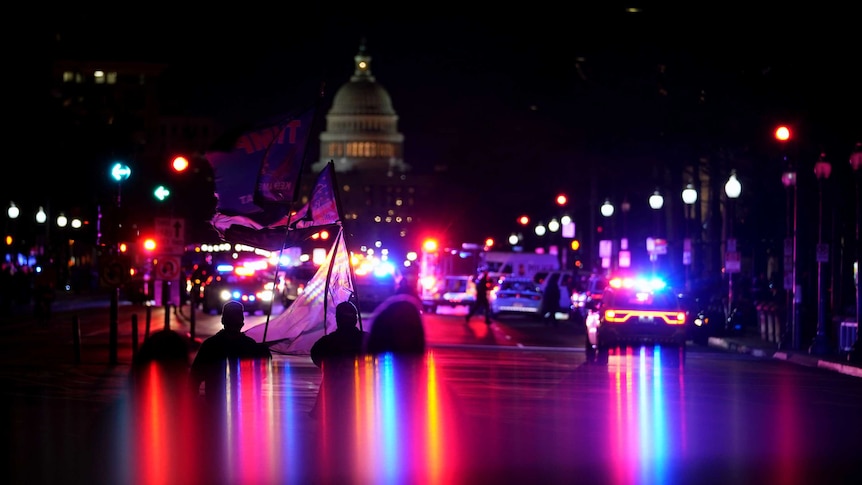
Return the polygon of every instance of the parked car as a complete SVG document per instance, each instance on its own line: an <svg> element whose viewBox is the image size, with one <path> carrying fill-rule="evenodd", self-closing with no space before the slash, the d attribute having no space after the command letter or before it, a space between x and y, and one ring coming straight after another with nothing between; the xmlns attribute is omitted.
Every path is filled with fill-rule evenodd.
<svg viewBox="0 0 862 485"><path fill-rule="evenodd" d="M550 281L556 281L560 291L559 312L558 310L557 320L567 320L583 322L582 315L577 309L574 304L574 300L578 285L578 276L576 272L566 270L564 271L554 271L538 274L536 279L539 284L543 294Z"/></svg>
<svg viewBox="0 0 862 485"><path fill-rule="evenodd" d="M660 345L675 349L680 358L684 359L688 334L687 324L689 317L678 295L662 281L656 278L619 277L610 279L600 301L592 300L586 321L587 333L585 348L588 361L607 362L610 348L619 346Z"/></svg>
<svg viewBox="0 0 862 485"><path fill-rule="evenodd" d="M489 299L491 311L493 316L508 314L514 314L529 315L539 317L542 301L542 292L540 284L535 282L533 278L504 277L500 282L498 286L492 291Z"/></svg>
<svg viewBox="0 0 862 485"><path fill-rule="evenodd" d="M233 300L241 302L244 306L245 311L251 314L259 311L264 314L270 314L274 291L274 283L271 279L255 274L244 275L233 272L218 273L210 283L203 287L201 303L203 312L210 314L214 311L221 315L223 305L228 301Z"/></svg>
<svg viewBox="0 0 862 485"><path fill-rule="evenodd" d="M424 310L429 313L436 313L438 307L443 306L447 307L466 306L472 305L476 299L476 285L473 279L470 275L447 275L437 281L429 288L423 291L421 297Z"/></svg>
<svg viewBox="0 0 862 485"><path fill-rule="evenodd" d="M575 284L576 288L572 295L572 305L575 312L579 313L582 320L586 319L588 312L588 308L592 306L595 307L599 306L604 291L608 284L608 279L605 275L593 274L584 281L576 279Z"/></svg>

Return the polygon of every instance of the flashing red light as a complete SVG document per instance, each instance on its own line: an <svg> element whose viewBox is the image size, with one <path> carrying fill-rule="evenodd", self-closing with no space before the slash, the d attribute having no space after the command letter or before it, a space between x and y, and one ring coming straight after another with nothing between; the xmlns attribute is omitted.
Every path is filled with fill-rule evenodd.
<svg viewBox="0 0 862 485"><path fill-rule="evenodd" d="M777 127L774 133L775 139L781 142L789 141L792 135L790 129L786 125L782 125Z"/></svg>
<svg viewBox="0 0 862 485"><path fill-rule="evenodd" d="M493 238L487 238L485 241L485 247L489 248L493 247L495 242Z"/></svg>
<svg viewBox="0 0 862 485"><path fill-rule="evenodd" d="M157 245L156 241L151 238L149 238L144 241L143 248L148 251L153 251L156 249Z"/></svg>
<svg viewBox="0 0 862 485"><path fill-rule="evenodd" d="M434 239L426 239L423 243L423 249L428 252L433 252L437 250L438 248L438 242Z"/></svg>

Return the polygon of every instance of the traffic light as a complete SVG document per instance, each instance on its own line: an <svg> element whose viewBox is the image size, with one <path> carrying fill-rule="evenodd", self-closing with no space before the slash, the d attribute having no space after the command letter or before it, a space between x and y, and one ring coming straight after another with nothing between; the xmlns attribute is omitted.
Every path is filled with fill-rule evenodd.
<svg viewBox="0 0 862 485"><path fill-rule="evenodd" d="M580 244L579 240L575 239L573 239L570 246L573 251L578 251L580 248Z"/></svg>
<svg viewBox="0 0 862 485"><path fill-rule="evenodd" d="M165 201L170 195L170 190L163 185L159 185L154 191L154 195L157 199L161 201Z"/></svg>
<svg viewBox="0 0 862 485"><path fill-rule="evenodd" d="M567 196L564 194L559 194L556 198L556 203L560 206L565 206L568 201Z"/></svg>
<svg viewBox="0 0 862 485"><path fill-rule="evenodd" d="M119 246L119 251L122 253L126 253L128 249L128 247L126 243L120 243Z"/></svg>
<svg viewBox="0 0 862 485"><path fill-rule="evenodd" d="M790 140L792 136L792 133L789 127L785 125L779 125L774 132L774 136L777 141L782 142L786 142Z"/></svg>
<svg viewBox="0 0 862 485"><path fill-rule="evenodd" d="M155 239L153 238L148 238L144 240L143 246L146 251L151 252L155 251L157 247L157 243Z"/></svg>
<svg viewBox="0 0 862 485"><path fill-rule="evenodd" d="M189 165L190 165L189 160L185 157L180 155L173 158L171 165L174 171L179 172L183 172L188 169Z"/></svg>

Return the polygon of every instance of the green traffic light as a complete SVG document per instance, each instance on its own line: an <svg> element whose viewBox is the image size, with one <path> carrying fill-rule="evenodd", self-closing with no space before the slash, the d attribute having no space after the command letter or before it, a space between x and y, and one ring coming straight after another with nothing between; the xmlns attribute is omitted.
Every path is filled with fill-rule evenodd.
<svg viewBox="0 0 862 485"><path fill-rule="evenodd" d="M154 196L161 201L163 201L168 198L170 194L170 190L164 186L162 185L161 185L156 188L154 192Z"/></svg>

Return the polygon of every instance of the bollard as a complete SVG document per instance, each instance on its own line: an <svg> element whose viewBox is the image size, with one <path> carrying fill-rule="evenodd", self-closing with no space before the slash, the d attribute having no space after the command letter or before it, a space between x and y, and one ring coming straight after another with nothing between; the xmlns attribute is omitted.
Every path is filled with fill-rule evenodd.
<svg viewBox="0 0 862 485"><path fill-rule="evenodd" d="M765 305L762 303L757 303L756 308L760 331L760 335L762 340L768 340L768 334L767 317Z"/></svg>
<svg viewBox="0 0 862 485"><path fill-rule="evenodd" d="M192 291L190 297L190 312L189 316L190 322L190 332L189 334L191 342L194 342L196 335L196 316L197 300L194 291Z"/></svg>
<svg viewBox="0 0 862 485"><path fill-rule="evenodd" d="M132 344L132 359L134 360L137 354L138 348L138 321L137 314L132 314L131 317Z"/></svg>
<svg viewBox="0 0 862 485"><path fill-rule="evenodd" d="M781 342L781 334L783 327L783 323L782 316L777 307L775 309L773 323L772 331L773 341L777 344Z"/></svg>
<svg viewBox="0 0 862 485"><path fill-rule="evenodd" d="M74 362L78 365L81 361L81 339L80 324L79 317L75 316L73 319L73 340Z"/></svg>
<svg viewBox="0 0 862 485"><path fill-rule="evenodd" d="M769 304L767 311L767 334L769 342L775 342L774 335L774 329L776 325L777 313L777 309L775 305Z"/></svg>
<svg viewBox="0 0 862 485"><path fill-rule="evenodd" d="M147 306L146 310L145 327L144 339L148 338L150 333L151 326L152 312L152 308L151 306Z"/></svg>
<svg viewBox="0 0 862 485"><path fill-rule="evenodd" d="M113 365L118 363L118 313L119 287L116 287L111 297L110 307L109 330L109 364Z"/></svg>

